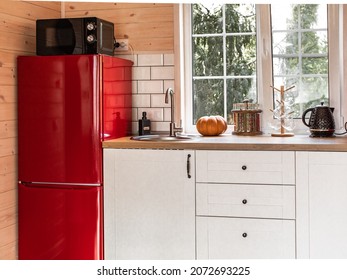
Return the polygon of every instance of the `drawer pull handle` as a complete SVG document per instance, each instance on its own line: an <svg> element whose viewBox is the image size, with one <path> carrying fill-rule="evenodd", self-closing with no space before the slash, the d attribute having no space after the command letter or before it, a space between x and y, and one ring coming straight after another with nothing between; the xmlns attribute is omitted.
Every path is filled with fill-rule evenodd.
<svg viewBox="0 0 347 280"><path fill-rule="evenodd" d="M246 164L245 166L244 164L242 167L242 170L246 170L247 168Z"/></svg>
<svg viewBox="0 0 347 280"><path fill-rule="evenodd" d="M247 199L243 199L242 202L243 204L247 204Z"/></svg>
<svg viewBox="0 0 347 280"><path fill-rule="evenodd" d="M191 169L190 166L190 160L191 154L188 154L187 157L187 177L190 178L191 178L190 169Z"/></svg>
<svg viewBox="0 0 347 280"><path fill-rule="evenodd" d="M242 236L242 237L246 238L247 237L247 233L243 233Z"/></svg>

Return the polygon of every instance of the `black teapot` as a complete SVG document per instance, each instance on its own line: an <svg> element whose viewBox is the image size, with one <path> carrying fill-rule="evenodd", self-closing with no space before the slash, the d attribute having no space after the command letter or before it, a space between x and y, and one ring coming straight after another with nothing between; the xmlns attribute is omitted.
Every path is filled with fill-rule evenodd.
<svg viewBox="0 0 347 280"><path fill-rule="evenodd" d="M311 137L330 137L334 136L335 128L335 123L333 115L334 108L328 107L330 106L325 106L323 102L322 103L313 108L308 109L303 112L302 119L303 123L310 128ZM309 119L309 123L307 123L305 117L308 112L312 112Z"/></svg>

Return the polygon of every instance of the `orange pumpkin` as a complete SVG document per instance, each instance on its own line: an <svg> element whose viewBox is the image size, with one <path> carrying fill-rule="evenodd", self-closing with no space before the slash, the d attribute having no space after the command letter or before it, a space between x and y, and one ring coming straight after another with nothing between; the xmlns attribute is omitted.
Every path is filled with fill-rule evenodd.
<svg viewBox="0 0 347 280"><path fill-rule="evenodd" d="M205 136L216 136L220 134L225 132L227 128L227 123L225 119L223 117L219 116L204 116L200 118L199 118L196 124L196 127L199 133Z"/></svg>

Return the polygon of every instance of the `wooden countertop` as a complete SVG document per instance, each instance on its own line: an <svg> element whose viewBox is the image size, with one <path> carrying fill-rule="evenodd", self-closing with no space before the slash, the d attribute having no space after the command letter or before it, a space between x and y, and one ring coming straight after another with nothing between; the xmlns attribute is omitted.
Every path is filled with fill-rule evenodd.
<svg viewBox="0 0 347 280"><path fill-rule="evenodd" d="M339 136L328 138L313 138L306 135L296 135L292 137L273 137L269 135L253 136L238 136L225 134L215 137L209 137L197 136L190 140L170 141L143 141L131 140L130 137L126 137L105 141L103 143L103 148L107 148L142 149L180 149L203 150L270 150L293 151L347 151L347 136Z"/></svg>

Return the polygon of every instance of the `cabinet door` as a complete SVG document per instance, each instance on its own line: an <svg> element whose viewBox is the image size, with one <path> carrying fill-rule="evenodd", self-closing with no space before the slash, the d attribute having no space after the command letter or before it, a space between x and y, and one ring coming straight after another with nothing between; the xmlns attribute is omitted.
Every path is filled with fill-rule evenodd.
<svg viewBox="0 0 347 280"><path fill-rule="evenodd" d="M195 164L193 151L171 150L127 150L105 150L105 165L106 169L105 180L105 253L106 259L195 259ZM187 163L189 159L189 167Z"/></svg>
<svg viewBox="0 0 347 280"><path fill-rule="evenodd" d="M197 217L197 259L241 259L250 258L254 259L277 258L295 258L295 220L257 219L233 218L210 217Z"/></svg>
<svg viewBox="0 0 347 280"><path fill-rule="evenodd" d="M346 183L344 179L347 169L347 153L339 152L298 152L297 158L298 162L298 202L297 208L298 212L298 248L299 252L302 257L317 258L347 258L347 190Z"/></svg>

